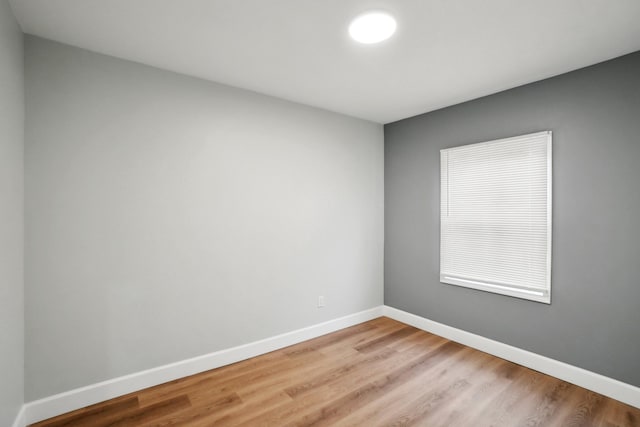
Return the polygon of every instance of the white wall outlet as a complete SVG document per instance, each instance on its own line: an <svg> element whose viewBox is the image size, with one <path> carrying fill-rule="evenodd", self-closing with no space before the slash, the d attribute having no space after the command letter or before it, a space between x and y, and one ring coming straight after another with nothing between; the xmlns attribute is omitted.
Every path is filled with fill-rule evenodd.
<svg viewBox="0 0 640 427"><path fill-rule="evenodd" d="M325 297L323 296L319 296L318 299L318 308L322 308L325 307Z"/></svg>

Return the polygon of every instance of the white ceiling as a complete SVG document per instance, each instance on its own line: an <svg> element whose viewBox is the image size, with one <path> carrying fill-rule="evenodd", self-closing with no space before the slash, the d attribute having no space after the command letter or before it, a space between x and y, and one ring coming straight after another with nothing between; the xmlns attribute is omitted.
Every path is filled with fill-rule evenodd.
<svg viewBox="0 0 640 427"><path fill-rule="evenodd" d="M102 53L382 123L390 122L559 74L632 52L640 49L640 0L174 0L11 0L14 11L25 32ZM394 37L378 45L360 45L348 39L347 28L351 17L370 9L381 9L395 14L399 29Z"/></svg>

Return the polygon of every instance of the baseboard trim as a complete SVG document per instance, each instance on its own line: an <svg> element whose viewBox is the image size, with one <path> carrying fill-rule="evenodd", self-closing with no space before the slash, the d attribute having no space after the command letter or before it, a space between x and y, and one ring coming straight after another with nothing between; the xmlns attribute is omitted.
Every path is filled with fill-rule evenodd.
<svg viewBox="0 0 640 427"><path fill-rule="evenodd" d="M191 375L237 362L295 344L382 316L383 306L374 308L321 323L265 339L151 369L109 380L55 395L25 404L21 412L23 423L18 425L18 419L13 427L21 427L97 403L146 388Z"/></svg>
<svg viewBox="0 0 640 427"><path fill-rule="evenodd" d="M26 405L22 405L17 415L13 424L12 423L12 427L25 427L27 426L26 417Z"/></svg>
<svg viewBox="0 0 640 427"><path fill-rule="evenodd" d="M584 369L537 354L446 325L388 306L384 306L383 311L385 316L451 340L552 376L612 398L640 409L640 388Z"/></svg>
<svg viewBox="0 0 640 427"><path fill-rule="evenodd" d="M388 306L380 306L374 308L258 341L128 375L116 378L30 402L23 405L12 427L21 427L116 397L187 376L213 369L263 354L379 317L385 316L454 341L555 377L615 399L640 409L640 388L622 382L608 377L459 329L446 325Z"/></svg>

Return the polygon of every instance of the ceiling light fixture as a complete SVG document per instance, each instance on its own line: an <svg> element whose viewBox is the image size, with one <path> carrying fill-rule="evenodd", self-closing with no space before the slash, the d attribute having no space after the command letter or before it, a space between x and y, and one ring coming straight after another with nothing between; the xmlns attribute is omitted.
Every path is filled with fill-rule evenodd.
<svg viewBox="0 0 640 427"><path fill-rule="evenodd" d="M371 11L357 16L351 23L349 27L349 33L352 38L360 43L369 44L377 43L387 39L393 35L396 29L396 22L394 18L387 13L378 11Z"/></svg>

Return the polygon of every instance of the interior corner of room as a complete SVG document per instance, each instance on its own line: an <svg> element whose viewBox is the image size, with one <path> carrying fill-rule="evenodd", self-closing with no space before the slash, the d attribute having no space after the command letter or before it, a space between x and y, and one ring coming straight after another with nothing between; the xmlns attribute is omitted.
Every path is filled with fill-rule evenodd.
<svg viewBox="0 0 640 427"><path fill-rule="evenodd" d="M564 378L636 406L640 405L640 262L640 196L640 51L625 52L598 63L425 112L384 121L308 105L100 53L23 32L7 0L0 0L0 425L22 426L95 402L156 383L246 358L384 315L511 360ZM441 150L538 132L553 131L553 251L550 257L551 305L441 282Z"/></svg>

